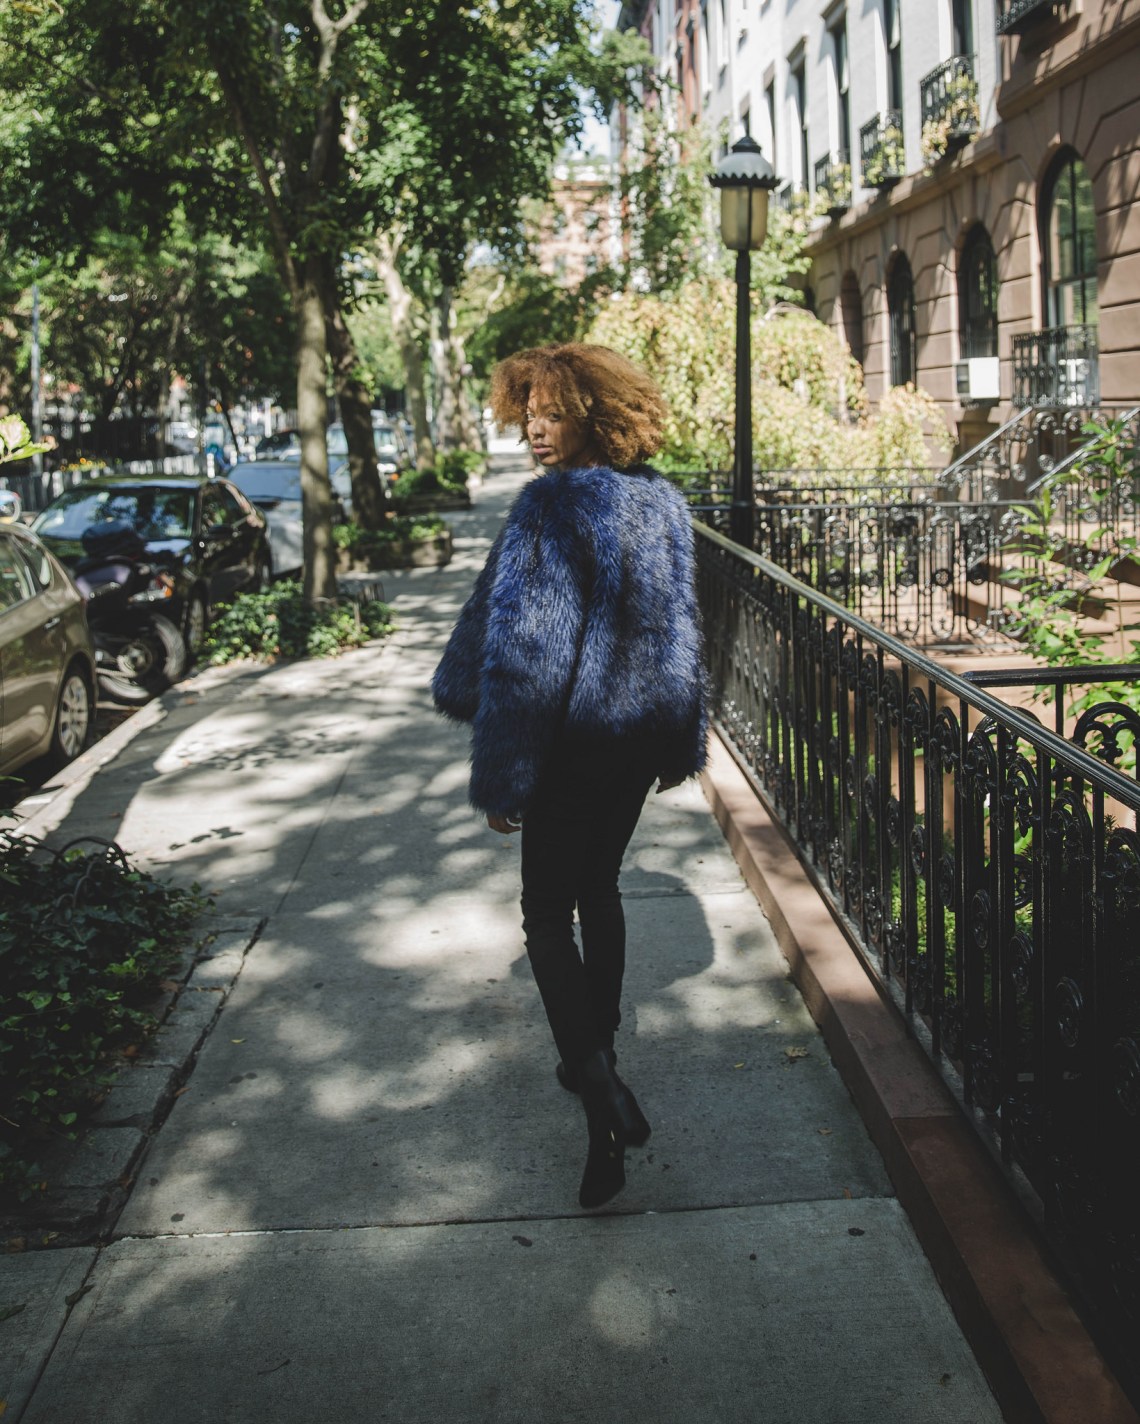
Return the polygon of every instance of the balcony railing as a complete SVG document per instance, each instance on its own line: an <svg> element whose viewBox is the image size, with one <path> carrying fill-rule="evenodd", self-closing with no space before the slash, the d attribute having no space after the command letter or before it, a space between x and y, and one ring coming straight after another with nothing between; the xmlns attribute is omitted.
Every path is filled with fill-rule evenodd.
<svg viewBox="0 0 1140 1424"><path fill-rule="evenodd" d="M1058 0L1000 0L996 22L996 34L1021 34L1054 16L1062 6Z"/></svg>
<svg viewBox="0 0 1140 1424"><path fill-rule="evenodd" d="M877 115L860 129L861 174L863 185L870 188L889 188L905 175L905 149L901 110L889 109Z"/></svg>
<svg viewBox="0 0 1140 1424"><path fill-rule="evenodd" d="M1013 403L1015 407L1044 406L1056 408L1096 406L1099 401L1098 331L1094 325L1075 325L1015 336L1012 341Z"/></svg>
<svg viewBox="0 0 1140 1424"><path fill-rule="evenodd" d="M1140 1312L1140 1245L1133 1170L1140 1110L1140 788L1112 764L1140 727L1136 711L1095 693L1102 669L1060 669L1070 688L1094 693L1088 713L1062 723L1064 735L941 666L776 566L697 525L698 578L716 723L768 810L785 829L868 971L879 979L1020 1190L1027 1186L1045 1231L1092 1306L1098 1333L1135 1382ZM1128 670L1102 670L1122 681Z"/></svg>
<svg viewBox="0 0 1140 1424"><path fill-rule="evenodd" d="M968 141L979 130L980 114L973 56L960 55L953 57L937 67L920 81L922 126L921 139L924 160L928 164L934 163Z"/></svg>
<svg viewBox="0 0 1140 1424"><path fill-rule="evenodd" d="M814 168L814 187L817 194L822 200L826 211L831 216L838 216L850 208L852 193L851 168L848 153L839 149L816 161Z"/></svg>

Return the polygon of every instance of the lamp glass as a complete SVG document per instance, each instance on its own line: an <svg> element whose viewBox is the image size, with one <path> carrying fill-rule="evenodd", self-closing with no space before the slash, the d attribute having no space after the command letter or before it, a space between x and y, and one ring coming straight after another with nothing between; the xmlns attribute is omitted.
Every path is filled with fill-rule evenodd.
<svg viewBox="0 0 1140 1424"><path fill-rule="evenodd" d="M730 250L739 251L756 250L763 246L767 231L769 192L766 187L741 186L735 187L726 186L721 189L721 232L724 243Z"/></svg>

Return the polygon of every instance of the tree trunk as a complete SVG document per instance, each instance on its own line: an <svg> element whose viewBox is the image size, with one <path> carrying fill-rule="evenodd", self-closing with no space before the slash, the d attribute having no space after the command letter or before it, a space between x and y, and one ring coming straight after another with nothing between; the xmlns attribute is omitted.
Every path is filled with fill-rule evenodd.
<svg viewBox="0 0 1140 1424"><path fill-rule="evenodd" d="M348 463L351 481L354 520L366 529L377 530L383 526L386 516L386 502L379 474L372 425L370 392L359 376L359 359L353 336L346 322L335 276L326 270L323 293L328 345L332 364L333 380L348 448Z"/></svg>
<svg viewBox="0 0 1140 1424"><path fill-rule="evenodd" d="M307 258L295 297L297 321L297 414L301 453L301 473L304 551L303 594L308 604L336 596L335 555L332 539L332 498L328 475L327 440L327 353L325 319L316 259Z"/></svg>
<svg viewBox="0 0 1140 1424"><path fill-rule="evenodd" d="M476 411L470 399L465 379L469 372L464 343L457 333L452 332L450 340L452 355L452 367L455 374L455 383L458 423L461 441L465 448L480 452L483 447L483 433L481 413Z"/></svg>
<svg viewBox="0 0 1140 1424"><path fill-rule="evenodd" d="M408 414L414 427L416 463L419 469L429 468L434 462L434 451L427 414L426 389L423 357L413 323L413 298L399 272L391 242L382 234L376 241L377 266L385 285L392 324L405 372L405 392Z"/></svg>
<svg viewBox="0 0 1140 1424"><path fill-rule="evenodd" d="M436 442L439 449L446 451L457 449L462 443L459 421L457 390L457 373L454 368L453 352L451 338L451 288L445 285L438 296L432 316L431 349L435 400Z"/></svg>

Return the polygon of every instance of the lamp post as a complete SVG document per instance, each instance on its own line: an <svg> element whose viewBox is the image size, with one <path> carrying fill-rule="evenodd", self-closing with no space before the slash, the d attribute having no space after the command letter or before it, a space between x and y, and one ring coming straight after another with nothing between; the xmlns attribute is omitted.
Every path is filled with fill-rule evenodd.
<svg viewBox="0 0 1140 1424"><path fill-rule="evenodd" d="M750 251L761 248L767 234L769 193L777 186L776 175L755 141L747 135L736 142L709 179L712 186L721 192L720 222L722 239L727 247L736 252L736 380L733 494L730 520L731 538L751 549L754 526L750 349Z"/></svg>

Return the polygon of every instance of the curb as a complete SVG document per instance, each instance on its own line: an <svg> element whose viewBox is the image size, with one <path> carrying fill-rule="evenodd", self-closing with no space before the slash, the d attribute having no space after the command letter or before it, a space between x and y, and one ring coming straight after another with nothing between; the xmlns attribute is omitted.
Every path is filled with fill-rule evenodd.
<svg viewBox="0 0 1140 1424"><path fill-rule="evenodd" d="M768 918L798 986L872 1138L942 1288L1008 1420L1067 1424L1095 1420L1100 1424L1136 1424L1140 1420L1047 1261L1041 1244L1015 1197L893 1005L885 999L813 885L790 838L768 814L733 753L715 736L701 781L705 795L748 884Z"/></svg>
<svg viewBox="0 0 1140 1424"><path fill-rule="evenodd" d="M73 1246L107 1239L130 1194L144 1152L190 1077L198 1052L216 1022L264 925L264 920L238 928L230 921L211 929L208 947L193 960L179 989L173 993L164 1018L136 1061L124 1066L76 1141L58 1144L47 1159L43 1174L52 1184L43 1198L6 1213L0 1226L10 1249Z"/></svg>

